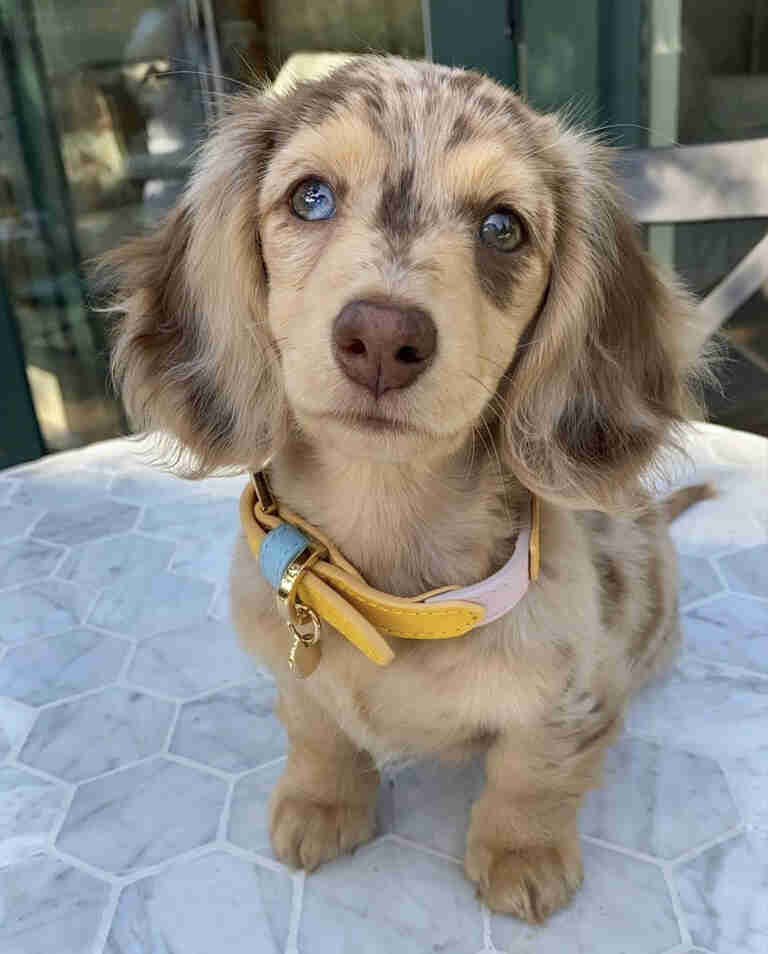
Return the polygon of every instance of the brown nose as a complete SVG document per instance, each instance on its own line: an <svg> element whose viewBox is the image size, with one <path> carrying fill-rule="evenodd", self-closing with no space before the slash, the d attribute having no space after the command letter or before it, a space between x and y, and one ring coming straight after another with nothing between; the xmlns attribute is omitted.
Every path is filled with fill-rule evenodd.
<svg viewBox="0 0 768 954"><path fill-rule="evenodd" d="M348 377L371 391L377 399L388 390L407 387L425 370L436 348L437 332L432 318L422 309L367 301L354 301L346 305L336 318L333 329L333 348L337 362Z"/></svg>

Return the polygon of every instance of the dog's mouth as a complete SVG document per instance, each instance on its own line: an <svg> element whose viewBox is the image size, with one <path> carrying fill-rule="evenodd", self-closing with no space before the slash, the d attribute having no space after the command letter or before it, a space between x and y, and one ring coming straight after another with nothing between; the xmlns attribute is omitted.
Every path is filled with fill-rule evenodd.
<svg viewBox="0 0 768 954"><path fill-rule="evenodd" d="M362 433L408 435L424 435L428 432L400 418L381 413L337 412L324 412L314 415L315 416L341 424L351 429Z"/></svg>

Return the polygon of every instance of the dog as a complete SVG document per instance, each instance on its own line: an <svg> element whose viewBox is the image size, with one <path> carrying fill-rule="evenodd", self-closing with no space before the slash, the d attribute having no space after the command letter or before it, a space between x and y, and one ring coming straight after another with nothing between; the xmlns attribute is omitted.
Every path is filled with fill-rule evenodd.
<svg viewBox="0 0 768 954"><path fill-rule="evenodd" d="M432 757L454 760L485 752L485 788L471 810L464 871L490 907L538 923L566 904L583 881L578 822L583 795L599 782L602 754L618 731L629 696L669 662L679 645L676 563L666 523L706 491L694 488L656 505L642 477L693 413L701 362L692 343L690 297L649 260L614 182L612 151L551 115L538 115L514 94L480 73L374 55L354 58L326 76L278 93L266 89L235 96L199 155L186 192L160 228L111 254L107 268L116 289L113 373L134 422L165 436L177 469L193 478L223 467L266 472L280 511L299 515L336 546L365 583L400 598L486 579L513 556L532 498L540 507L541 566L516 607L458 639L387 639L395 658L379 667L334 628L323 623L321 663L308 679L296 680L288 665L289 635L244 536L237 543L231 574L232 616L244 644L270 667L279 689L279 713L290 742L285 770L271 801L271 837L276 858L309 871L372 838L380 767L393 760Z"/></svg>

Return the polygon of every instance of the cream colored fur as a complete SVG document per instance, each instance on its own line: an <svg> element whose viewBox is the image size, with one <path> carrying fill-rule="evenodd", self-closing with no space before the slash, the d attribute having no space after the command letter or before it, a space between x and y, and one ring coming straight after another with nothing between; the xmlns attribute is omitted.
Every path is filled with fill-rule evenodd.
<svg viewBox="0 0 768 954"><path fill-rule="evenodd" d="M324 633L322 665L308 681L298 682L287 669L289 638L244 541L238 543L232 571L232 613L244 644L271 667L291 750L272 802L271 835L278 858L311 869L373 836L378 768L392 759L486 757L486 788L472 810L465 871L492 907L538 922L566 903L582 880L577 817L584 793L599 782L602 752L618 730L629 694L669 659L678 643L675 560L663 516L640 489L639 477L687 414L697 356L687 353L689 300L646 256L612 184L610 153L584 136L530 110L512 94L477 74L387 58L361 57L325 79L277 94L238 97L203 151L188 191L163 228L111 256L118 288L114 370L134 418L192 453L194 476L223 465L252 470L271 457L270 476L278 498L328 534L371 584L402 596L484 578L508 558L531 489L543 502L541 577L512 613L460 639L424 643L393 640L396 660L381 670L334 632ZM374 398L342 374L331 351L332 323L346 302L374 296L427 309L437 326L438 348L433 364L411 386ZM526 241L513 255L490 254L477 243L480 219L498 205L516 210L526 225ZM338 213L330 221L307 223L292 215L287 199L298 181L309 175L325 178L338 192ZM373 432L359 418L373 412L389 416L398 426Z"/></svg>

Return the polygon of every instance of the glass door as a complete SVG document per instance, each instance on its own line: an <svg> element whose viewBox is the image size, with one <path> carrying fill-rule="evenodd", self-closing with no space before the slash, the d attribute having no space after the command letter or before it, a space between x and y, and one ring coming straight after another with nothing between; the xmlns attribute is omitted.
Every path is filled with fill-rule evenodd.
<svg viewBox="0 0 768 954"><path fill-rule="evenodd" d="M126 429L121 407L107 387L107 348L102 317L88 306L87 261L155 222L178 196L190 169L190 157L217 109L219 94L276 77L281 68L295 76L326 70L336 54L378 49L416 58L425 56L424 10L428 0L153 0L0 0L0 345L13 340L17 345L0 348L0 373L8 381L13 373L18 386L4 391L0 429L0 467L39 455L43 445L53 451L117 435Z"/></svg>
<svg viewBox="0 0 768 954"><path fill-rule="evenodd" d="M84 2L63 4L54 0L0 0L0 275L6 306L5 323L13 322L20 339L27 382L46 449L57 450L117 435L125 430L121 407L107 387L107 350L103 318L90 307L86 276L89 260L154 221L172 202L184 182L189 156L205 127L209 60L206 32L188 3L154 5L136 0L118 3Z"/></svg>
<svg viewBox="0 0 768 954"><path fill-rule="evenodd" d="M583 0L577 5L560 0L525 0L527 74L524 80L532 104L548 108L567 107L572 116L600 130L605 140L628 149L619 168L639 219L647 225L648 247L659 260L675 268L701 299L698 316L701 334L722 333L729 360L721 368L724 395L714 392L708 396L711 417L720 423L768 434L768 0Z"/></svg>

